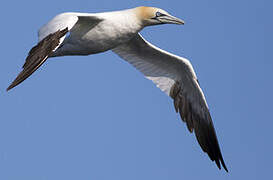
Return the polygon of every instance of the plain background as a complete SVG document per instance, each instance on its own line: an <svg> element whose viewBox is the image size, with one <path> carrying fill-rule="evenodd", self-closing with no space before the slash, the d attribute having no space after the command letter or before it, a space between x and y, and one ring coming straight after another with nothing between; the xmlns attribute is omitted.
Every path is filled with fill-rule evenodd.
<svg viewBox="0 0 273 180"><path fill-rule="evenodd" d="M273 144L272 139L272 87L273 64L272 45L273 19L273 1L263 0L231 0L227 1L211 0L180 0L140 1L118 0L53 1L49 0L45 1L1 1L0 107L1 111L0 126L0 180L58 180L62 179L101 180L145 180L155 179L159 180L204 179L272 179ZM141 32L147 40L163 49L187 58L192 62L207 99L225 161L230 172L219 171L216 166L200 148L193 134L189 133L185 124L181 122L179 115L175 113L172 100L163 93L150 81L128 64L110 51L105 53L83 57L60 57L48 60L42 67L23 83L9 92L4 91L20 71L29 50L37 41L37 29L58 13L70 11L83 12L102 12L136 7L142 5L159 7L186 21L185 26L167 25L148 27Z"/></svg>

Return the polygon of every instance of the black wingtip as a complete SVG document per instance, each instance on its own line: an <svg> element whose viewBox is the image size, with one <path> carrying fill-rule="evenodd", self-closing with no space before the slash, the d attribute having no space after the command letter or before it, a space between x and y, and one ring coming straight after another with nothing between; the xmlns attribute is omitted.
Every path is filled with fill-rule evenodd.
<svg viewBox="0 0 273 180"><path fill-rule="evenodd" d="M6 89L7 92L11 89L13 88L10 86Z"/></svg>
<svg viewBox="0 0 273 180"><path fill-rule="evenodd" d="M222 157L220 159L222 166L225 170L227 172L229 172Z"/></svg>
<svg viewBox="0 0 273 180"><path fill-rule="evenodd" d="M68 32L68 28L64 28L66 29L56 31L55 33L52 33L47 36L31 49L29 52L25 62L23 66L23 70L18 74L16 78L6 90L7 91L8 91L18 85L26 79L40 67L46 60L53 51L60 43L60 38L64 36Z"/></svg>
<svg viewBox="0 0 273 180"><path fill-rule="evenodd" d="M222 166L227 173L229 172L227 168L223 163ZM220 170L221 170L221 166L219 166L217 165L219 169Z"/></svg>
<svg viewBox="0 0 273 180"><path fill-rule="evenodd" d="M216 164L219 169L220 171L222 166L224 168L226 172L229 172L227 168L223 159L222 154L220 150L220 146L219 148L219 152L218 156L219 154L218 158L217 158L213 160L212 158L213 162L214 160Z"/></svg>
<svg viewBox="0 0 273 180"><path fill-rule="evenodd" d="M227 167L223 165L224 168L227 173L229 172L227 168L225 168Z"/></svg>
<svg viewBox="0 0 273 180"><path fill-rule="evenodd" d="M13 82L6 90L7 92L16 86Z"/></svg>

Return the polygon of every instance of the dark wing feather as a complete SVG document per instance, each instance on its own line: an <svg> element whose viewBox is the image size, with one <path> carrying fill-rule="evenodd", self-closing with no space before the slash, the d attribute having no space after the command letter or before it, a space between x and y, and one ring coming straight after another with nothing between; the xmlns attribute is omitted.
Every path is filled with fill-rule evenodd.
<svg viewBox="0 0 273 180"><path fill-rule="evenodd" d="M60 39L68 32L68 28L64 28L66 29L56 31L55 33L52 33L47 36L29 51L28 56L23 66L23 69L16 78L7 89L7 91L11 89L21 83L40 67L47 59L54 50L58 47L60 43Z"/></svg>
<svg viewBox="0 0 273 180"><path fill-rule="evenodd" d="M190 101L190 97L183 90L179 82L176 82L173 86L170 96L174 99L174 104L176 111L180 113L181 118L187 125L188 130L192 133L194 129L194 131L199 144L204 152L205 152L209 155L210 159L216 163L219 169L221 169L220 161L225 170L228 171L222 156L217 138L211 117L208 109L204 107L199 111L192 106L193 103ZM195 84L198 85L198 83Z"/></svg>

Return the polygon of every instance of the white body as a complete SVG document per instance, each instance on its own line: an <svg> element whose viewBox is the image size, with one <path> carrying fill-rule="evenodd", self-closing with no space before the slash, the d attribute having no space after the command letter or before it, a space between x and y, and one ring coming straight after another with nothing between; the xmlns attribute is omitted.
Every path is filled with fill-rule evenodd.
<svg viewBox="0 0 273 180"><path fill-rule="evenodd" d="M142 24L138 22L136 14L134 13L134 9L130 9L126 10L102 13L64 13L56 16L48 23L41 28L39 32L39 40L41 40L50 33L52 33L59 29L65 28L69 23L73 26L70 31L70 35L65 37L63 44L61 47L56 50L52 56L77 55L87 55L102 52L113 49L119 45L129 41L133 37L143 28ZM86 18L86 20L83 20L81 24L77 23L79 17ZM89 21L87 19L93 17L98 20Z"/></svg>

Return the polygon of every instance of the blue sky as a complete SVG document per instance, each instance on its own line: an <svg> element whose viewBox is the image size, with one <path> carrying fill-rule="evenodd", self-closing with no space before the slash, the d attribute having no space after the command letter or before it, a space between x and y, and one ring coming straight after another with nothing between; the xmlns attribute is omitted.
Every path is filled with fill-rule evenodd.
<svg viewBox="0 0 273 180"><path fill-rule="evenodd" d="M102 0L94 2L90 0L80 1L33 1L10 1L1 2L1 31L0 92L0 179L55 180L64 179L69 180L80 179L113 180L166 179L178 180L185 179L270 179L271 175L273 156L272 126L272 90L273 63L272 44L273 40L272 1L231 0L227 1L212 0L192 1L177 0L167 1L134 1L122 0L118 1ZM224 158L230 172L219 171L199 146L194 135L189 133L186 126L175 112L172 100L163 93L131 66L111 52L83 57L78 56L68 57L60 57L48 60L41 68L22 84L7 93L5 90L21 69L28 51L37 41L37 29L58 13L69 11L86 12L100 12L130 8L141 5L159 7L186 21L185 26L168 25L148 27L141 32L148 41L166 50L189 59L193 65L208 102Z"/></svg>

